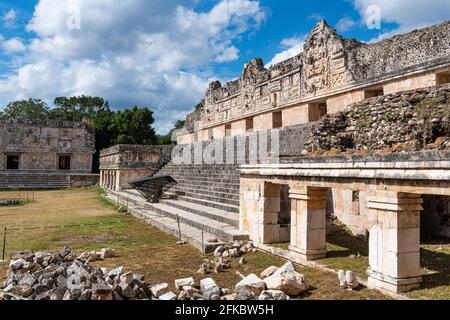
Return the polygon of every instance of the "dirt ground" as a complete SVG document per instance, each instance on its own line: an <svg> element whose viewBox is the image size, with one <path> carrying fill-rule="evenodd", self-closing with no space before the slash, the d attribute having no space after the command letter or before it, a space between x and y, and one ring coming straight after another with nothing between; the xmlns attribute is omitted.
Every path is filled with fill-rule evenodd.
<svg viewBox="0 0 450 320"><path fill-rule="evenodd" d="M57 251L66 245L71 247L78 253L89 250L98 250L104 247L111 247L117 250L119 257L98 263L97 266L116 267L122 264L126 270L144 274L148 283L168 282L172 287L175 279L195 275L197 282L207 276L201 276L196 273L204 257L198 250L188 245L176 246L176 238L127 215L119 214L117 209L100 200L98 191L93 189L68 190L35 192L35 201L22 206L6 208L0 208L0 227L6 225L9 229L32 228L34 230L8 230L6 252L8 257L12 251L25 250L44 250ZM349 292L340 288L335 274L297 265L297 270L307 276L313 288L309 293L298 298L308 300L322 300L389 299L376 291L365 289ZM236 273L236 269L245 275L252 273L258 274L270 265L281 266L285 261L266 253L258 252L247 255L249 262L243 266L239 266L238 260L232 260L233 268L225 273L207 275L214 278L221 287L233 288L240 278ZM0 282L3 282L7 269L7 264L0 264ZM12 194L0 193L2 199Z"/></svg>

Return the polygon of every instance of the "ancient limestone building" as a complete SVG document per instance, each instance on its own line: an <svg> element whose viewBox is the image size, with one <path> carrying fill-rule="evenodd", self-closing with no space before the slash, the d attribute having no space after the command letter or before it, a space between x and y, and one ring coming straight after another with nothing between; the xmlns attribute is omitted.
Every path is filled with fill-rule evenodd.
<svg viewBox="0 0 450 320"><path fill-rule="evenodd" d="M450 82L450 44L450 22L423 29L372 44L365 44L352 39L346 39L337 34L324 20L315 26L305 43L304 52L297 56L266 69L261 58L245 64L242 75L238 79L223 85L219 82L211 82L204 99L204 107L188 117L186 132L178 137L178 142L182 144L209 140L257 131L290 126L317 121L324 115L343 111L345 107L370 97L437 85ZM193 121L199 122L195 133Z"/></svg>
<svg viewBox="0 0 450 320"><path fill-rule="evenodd" d="M95 130L85 123L58 122L50 121L6 120L0 122L0 188L46 188L68 186L75 186L96 183L98 176L92 175L92 159L95 152Z"/></svg>
<svg viewBox="0 0 450 320"><path fill-rule="evenodd" d="M260 59L247 63L240 78L223 86L217 82L212 83L206 92L203 107L188 116L184 130L178 136L178 144L172 152L172 160L154 174L172 176L180 184L168 194L174 197L157 203L147 203L135 190L111 188L110 197L130 204L130 211L136 216L178 236L180 221L182 237L206 252L218 244L202 240L216 237L222 240L251 239L259 248L280 254L271 244L289 241L289 250L282 256L301 263L326 257L326 239L330 221L336 218L356 235L366 236L369 240L369 264L367 273L370 287L392 292L404 292L419 287L423 281L420 262L420 247L423 235L448 236L450 230L450 21L372 44L342 38L322 20L308 37L302 54L266 69Z"/></svg>
<svg viewBox="0 0 450 320"><path fill-rule="evenodd" d="M120 191L131 187L128 182L141 178L154 175L160 168L170 161L171 157L172 146L155 146L133 145L118 145L107 149L102 150L100 156L100 185L108 190Z"/></svg>

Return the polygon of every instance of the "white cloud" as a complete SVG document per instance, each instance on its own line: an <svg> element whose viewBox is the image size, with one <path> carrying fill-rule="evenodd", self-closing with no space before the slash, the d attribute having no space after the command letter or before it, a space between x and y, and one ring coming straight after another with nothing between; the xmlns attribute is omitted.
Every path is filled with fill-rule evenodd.
<svg viewBox="0 0 450 320"><path fill-rule="evenodd" d="M195 10L196 0L123 0L78 0L81 28L73 30L67 27L67 21L74 10L69 6L70 0L40 0L35 9L34 16L27 26L27 31L37 34L29 43L26 59L12 76L0 81L0 106L14 99L31 97L49 100L61 95L85 94L103 96L113 107L126 107L134 104L148 106L155 111L155 125L159 132L168 131L174 121L184 117L202 97L209 81L215 74L201 72L212 62L227 62L237 59L239 51L233 43L247 32L258 28L267 16L257 0L221 0L210 11L200 12Z"/></svg>
<svg viewBox="0 0 450 320"><path fill-rule="evenodd" d="M16 27L17 13L12 9L11 9L5 13L1 18L1 19L3 22L4 27L8 28L12 28Z"/></svg>
<svg viewBox="0 0 450 320"><path fill-rule="evenodd" d="M270 62L266 64L267 68L273 65L283 61L291 58L303 52L304 40L304 38L300 37L295 37L291 38L287 38L283 40L282 39L281 45L284 49L284 50L274 56Z"/></svg>
<svg viewBox="0 0 450 320"><path fill-rule="evenodd" d="M26 51L26 46L22 41L22 39L18 38L13 38L9 40L5 41L3 41L0 37L0 46L7 54L11 54L18 53Z"/></svg>
<svg viewBox="0 0 450 320"><path fill-rule="evenodd" d="M350 17L344 17L340 19L336 25L336 29L338 33L343 33L348 31L358 24Z"/></svg>
<svg viewBox="0 0 450 320"><path fill-rule="evenodd" d="M394 1L390 0L353 0L355 5L363 20L364 24L368 17L367 8L373 5L378 6L381 10L381 20L388 23L396 23L400 26L397 29L382 33L378 38L371 41L384 39L398 34L410 32L415 29L421 28L449 20L450 4L450 0L435 0L431 1L427 0L398 0Z"/></svg>
<svg viewBox="0 0 450 320"><path fill-rule="evenodd" d="M231 46L226 48L223 52L223 53L216 57L215 61L221 63L234 61L238 59L239 57L239 49L233 45Z"/></svg>

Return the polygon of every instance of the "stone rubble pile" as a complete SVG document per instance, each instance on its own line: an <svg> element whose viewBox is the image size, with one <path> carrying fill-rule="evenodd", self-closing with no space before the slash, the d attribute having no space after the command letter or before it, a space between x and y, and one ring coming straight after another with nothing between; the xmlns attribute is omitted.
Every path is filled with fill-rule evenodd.
<svg viewBox="0 0 450 320"><path fill-rule="evenodd" d="M114 250L107 248L103 249L99 252L87 252L77 257L71 249L66 247L60 253L38 252L34 253L29 251L12 254L6 281L0 291L0 300L22 299L35 300L225 300L287 300L291 297L297 297L309 289L309 284L304 276L295 271L293 264L289 262L280 268L270 267L259 275L251 274L243 278L240 282L236 284L234 290L219 287L212 278L201 279L197 287L194 277L178 279L173 283L177 293L171 291L168 283L152 284L146 283L144 276L130 272L125 272L123 267L112 269L91 267L88 262L116 256ZM223 248L222 254L233 249L246 251L254 249L248 243L240 244L238 249L236 244L233 248L232 244L229 249Z"/></svg>
<svg viewBox="0 0 450 320"><path fill-rule="evenodd" d="M251 252L255 252L257 249L253 245L252 241L239 241L237 240L230 244L227 244L217 247L214 253L214 260L205 259L197 272L204 275L212 273L218 273L222 272L231 268L231 258L240 258L239 263L241 265L245 264L248 260L243 256Z"/></svg>
<svg viewBox="0 0 450 320"><path fill-rule="evenodd" d="M0 200L0 207L14 206L19 205L21 201L16 199L9 199L7 200Z"/></svg>
<svg viewBox="0 0 450 320"><path fill-rule="evenodd" d="M414 151L436 149L441 150L450 149L450 84L424 89L420 89L371 98L352 105L344 112L333 115L326 115L317 123L313 125L310 136L305 143L305 150L303 155L309 155L314 154L331 156L346 152L351 154L351 150L385 150L389 152ZM330 155L329 151L333 151Z"/></svg>

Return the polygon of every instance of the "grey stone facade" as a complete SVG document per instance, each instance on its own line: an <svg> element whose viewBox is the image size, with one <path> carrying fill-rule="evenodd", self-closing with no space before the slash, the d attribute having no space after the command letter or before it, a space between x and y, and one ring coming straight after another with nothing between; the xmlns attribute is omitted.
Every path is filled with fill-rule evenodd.
<svg viewBox="0 0 450 320"><path fill-rule="evenodd" d="M0 172L8 172L12 173L21 172L44 173L42 172L65 173L75 173L88 174L92 172L92 158L95 151L95 130L86 123L81 123L46 121L12 120L0 121Z"/></svg>

